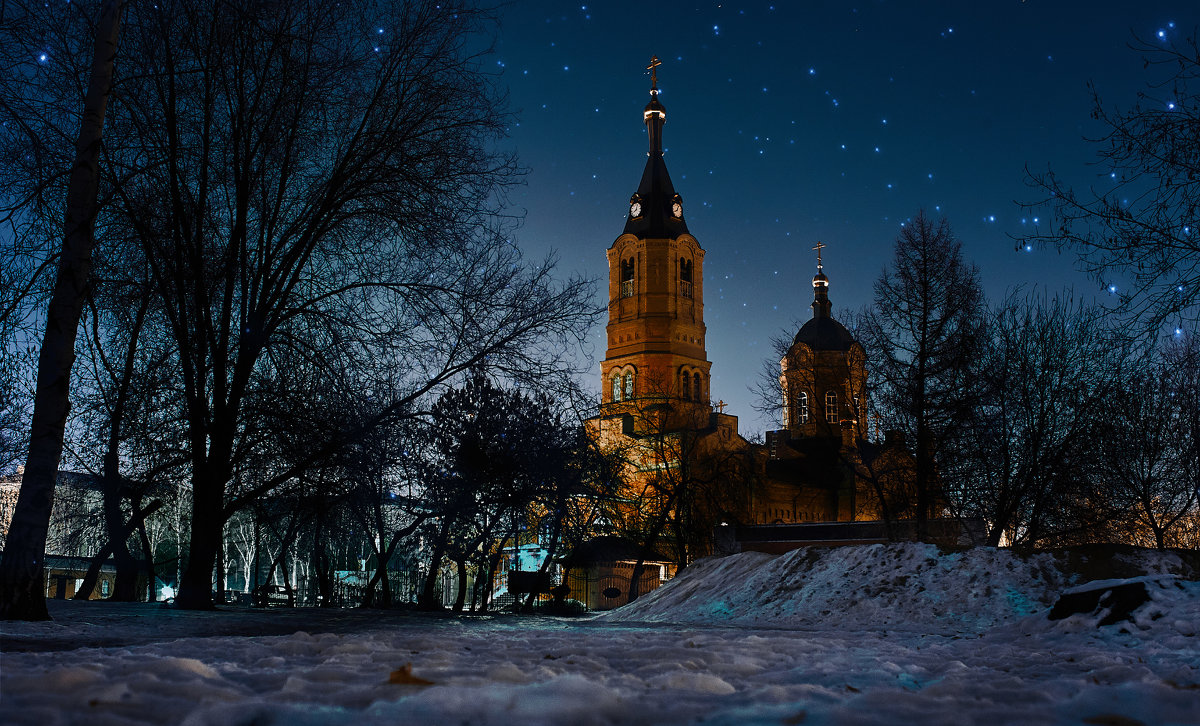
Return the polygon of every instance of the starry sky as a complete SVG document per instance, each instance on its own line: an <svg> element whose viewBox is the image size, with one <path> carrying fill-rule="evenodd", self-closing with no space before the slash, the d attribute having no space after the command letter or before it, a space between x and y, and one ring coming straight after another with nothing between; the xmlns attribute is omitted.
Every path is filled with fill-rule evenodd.
<svg viewBox="0 0 1200 726"><path fill-rule="evenodd" d="M753 385L774 335L791 334L810 317L816 242L821 240L835 318L866 305L901 226L921 209L946 216L969 258L981 268L987 295L996 302L1017 285L1105 298L1109 289L1079 273L1071 253L1017 247L1014 239L1041 219L1015 203L1035 199L1024 171L1052 168L1077 187L1110 183L1083 137L1100 133L1090 116L1089 79L1095 82L1107 104L1128 107L1151 77L1129 44L1135 36L1165 44L1192 33L1200 22L1200 5L1188 0L1157 2L1012 0L981 2L602 2L582 4L521 0L504 9L493 60L516 114L509 138L530 174L511 200L526 217L518 241L532 257L556 251L561 269L607 281L606 250L620 233L647 157L642 112L651 82L646 67L653 54L663 60L657 74L666 115L664 154L690 230L705 249L705 314L712 397L726 401L745 435L777 427L751 409ZM592 334L588 385L598 391L604 322Z"/></svg>

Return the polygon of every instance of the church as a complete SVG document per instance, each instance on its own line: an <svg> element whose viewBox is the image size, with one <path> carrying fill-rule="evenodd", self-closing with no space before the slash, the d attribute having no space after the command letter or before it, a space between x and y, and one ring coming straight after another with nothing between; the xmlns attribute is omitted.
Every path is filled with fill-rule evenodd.
<svg viewBox="0 0 1200 726"><path fill-rule="evenodd" d="M689 526L711 538L711 524L785 524L872 521L906 516L910 507L904 495L912 460L899 436L891 435L881 444L867 440L867 350L832 316L829 287L818 242L811 319L801 327L780 363L781 428L767 433L765 444L752 444L739 433L737 417L726 414L711 388L704 318L704 249L687 225L684 198L674 187L662 154L666 113L657 88L657 57L651 63L650 99L642 112L648 140L647 161L635 192L630 196L626 226L607 251L609 275L606 355L601 363L602 391L599 413L586 423L593 436L607 449L620 449L627 463L627 484L614 517L636 522L648 537L631 537L659 542L657 551L666 553L667 532ZM672 559L680 563L708 553L695 542L688 551L682 543Z"/></svg>

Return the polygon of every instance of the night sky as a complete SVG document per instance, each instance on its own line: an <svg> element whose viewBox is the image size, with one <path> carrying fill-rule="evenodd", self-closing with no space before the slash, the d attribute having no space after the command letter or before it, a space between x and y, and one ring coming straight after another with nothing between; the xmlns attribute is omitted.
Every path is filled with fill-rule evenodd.
<svg viewBox="0 0 1200 726"><path fill-rule="evenodd" d="M531 175L511 199L527 216L518 241L534 257L556 249L562 270L607 280L605 252L619 234L646 160L646 137L641 114L651 83L645 67L653 54L663 60L657 74L667 115L664 154L690 230L705 249L705 313L712 398L727 401L746 435L778 426L752 411L750 387L771 350L769 338L810 319L816 242L822 241L835 318L870 303L872 284L889 258L900 226L920 209L946 216L970 260L979 265L991 301L1022 284L1104 298L1108 291L1076 270L1073 255L1048 249L1017 250L1013 239L1036 222L1013 202L1037 197L1025 184L1025 169L1053 169L1077 186L1111 184L1083 137L1100 131L1091 119L1087 80L1095 81L1107 103L1127 107L1150 77L1129 45L1134 35L1166 43L1192 33L1200 18L1195 2L862 2L856 7L841 2L565 3L520 1L504 11L494 62L518 115L509 137ZM594 330L588 385L598 390L604 324Z"/></svg>

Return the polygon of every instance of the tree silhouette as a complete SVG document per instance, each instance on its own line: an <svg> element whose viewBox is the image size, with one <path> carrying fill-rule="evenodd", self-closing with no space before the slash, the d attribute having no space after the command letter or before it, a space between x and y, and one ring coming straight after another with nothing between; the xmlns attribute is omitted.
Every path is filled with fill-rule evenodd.
<svg viewBox="0 0 1200 726"><path fill-rule="evenodd" d="M1052 171L1029 175L1029 185L1046 196L1027 205L1049 207L1053 216L1018 244L1049 244L1076 251L1089 274L1104 286L1118 291L1124 308L1153 330L1179 319L1200 320L1200 136L1200 49L1194 36L1175 46L1136 40L1131 48L1142 55L1150 77L1147 90L1139 92L1132 106L1124 108L1104 103L1097 85L1092 82L1092 117L1102 123L1105 133L1092 140L1103 183L1078 191Z"/></svg>
<svg viewBox="0 0 1200 726"><path fill-rule="evenodd" d="M868 350L874 405L886 428L902 430L915 448L914 490L917 537L927 537L926 521L944 497L938 475L938 461L956 457L956 436L974 414L977 395L974 367L983 343L985 308L978 269L964 261L960 243L953 235L945 218L934 221L921 212L903 228L895 243L895 257L876 282L874 304L862 321L862 345Z"/></svg>

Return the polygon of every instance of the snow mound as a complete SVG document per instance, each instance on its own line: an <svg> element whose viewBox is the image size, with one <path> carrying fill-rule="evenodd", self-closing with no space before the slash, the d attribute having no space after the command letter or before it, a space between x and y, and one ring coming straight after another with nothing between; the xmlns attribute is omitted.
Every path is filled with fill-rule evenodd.
<svg viewBox="0 0 1200 726"><path fill-rule="evenodd" d="M675 580L623 607L599 616L606 621L752 625L762 627L838 627L850 629L951 630L957 632L980 632L997 625L1015 621L1050 607L1063 590L1084 580L1066 565L1068 559L1048 552L1021 556L1010 550L989 547L946 552L931 544L900 543L830 548L803 548L778 556L750 552L698 561L683 571ZM1179 567L1169 554L1157 558L1146 555L1136 565L1155 574L1164 574Z"/></svg>

